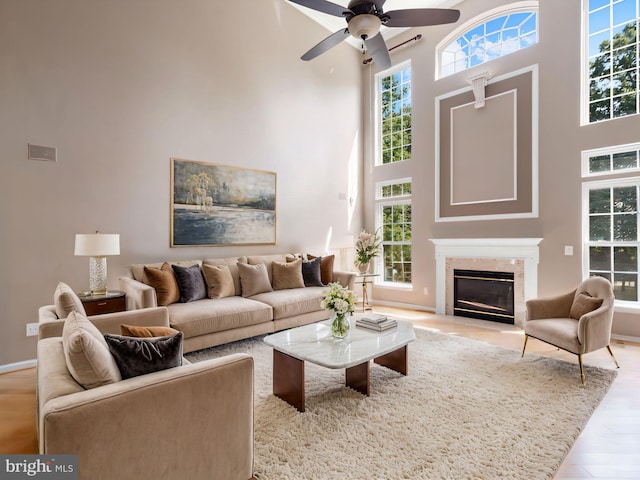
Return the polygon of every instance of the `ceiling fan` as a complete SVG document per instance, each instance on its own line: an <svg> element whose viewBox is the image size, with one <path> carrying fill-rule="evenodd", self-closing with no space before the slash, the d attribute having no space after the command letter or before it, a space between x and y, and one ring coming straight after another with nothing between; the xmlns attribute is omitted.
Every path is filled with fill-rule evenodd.
<svg viewBox="0 0 640 480"><path fill-rule="evenodd" d="M307 61L312 59L327 51L345 39L350 35L364 42L369 53L377 65L382 69L388 69L391 65L390 56L384 39L379 31L382 25L389 27L414 27L436 25L456 22L459 18L460 14L459 10L430 8L395 10L387 12L383 12L383 6L386 0L351 0L346 8L325 0L289 0L296 4L338 17L344 17L347 22L347 28L338 31L323 40L303 55L301 59Z"/></svg>

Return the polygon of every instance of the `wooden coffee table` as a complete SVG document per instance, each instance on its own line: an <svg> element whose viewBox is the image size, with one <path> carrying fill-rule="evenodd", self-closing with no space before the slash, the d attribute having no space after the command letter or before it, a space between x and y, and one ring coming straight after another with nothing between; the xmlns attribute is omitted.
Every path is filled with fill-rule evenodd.
<svg viewBox="0 0 640 480"><path fill-rule="evenodd" d="M304 363L306 361L331 369L345 369L345 384L365 395L370 396L370 359L376 363L406 375L408 371L407 358L407 345L416 338L411 322L399 321L397 328L379 333L355 327L355 320L352 316L350 334L342 341L331 336L330 320L303 326L279 332L265 337L264 342L273 348L273 393L293 406L301 412L305 412L305 386Z"/></svg>

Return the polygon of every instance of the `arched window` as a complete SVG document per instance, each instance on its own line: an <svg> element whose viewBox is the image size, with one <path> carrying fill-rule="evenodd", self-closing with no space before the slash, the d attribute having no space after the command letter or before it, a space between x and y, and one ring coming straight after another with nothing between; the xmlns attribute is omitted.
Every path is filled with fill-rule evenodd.
<svg viewBox="0 0 640 480"><path fill-rule="evenodd" d="M501 7L485 13L462 25L443 40L437 47L438 69L438 79L459 72L538 43L538 14L537 2L527 1Z"/></svg>

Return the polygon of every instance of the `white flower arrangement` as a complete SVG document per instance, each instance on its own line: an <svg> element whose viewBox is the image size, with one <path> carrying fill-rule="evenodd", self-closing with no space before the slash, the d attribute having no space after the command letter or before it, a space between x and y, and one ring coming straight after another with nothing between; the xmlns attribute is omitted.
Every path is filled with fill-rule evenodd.
<svg viewBox="0 0 640 480"><path fill-rule="evenodd" d="M323 298L321 306L325 309L334 311L338 315L343 316L354 312L354 308L355 300L353 292L347 289L337 282L328 284L329 289Z"/></svg>

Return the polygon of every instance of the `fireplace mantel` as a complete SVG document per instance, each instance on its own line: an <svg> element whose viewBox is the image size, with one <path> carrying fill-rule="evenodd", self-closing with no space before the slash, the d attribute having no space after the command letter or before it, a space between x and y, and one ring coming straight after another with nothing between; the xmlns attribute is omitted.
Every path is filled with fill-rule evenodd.
<svg viewBox="0 0 640 480"><path fill-rule="evenodd" d="M482 259L483 266L487 267L487 261L493 260L498 264L504 265L505 261L512 264L523 264L522 284L519 288L522 293L521 305L517 306L516 319L518 325L524 313L524 301L537 297L539 250L538 244L544 239L540 238L487 238L467 239L458 238L454 239L429 239L436 246L436 314L451 314L447 310L448 287L452 280L448 278L447 261L459 263L464 259L468 259L471 263Z"/></svg>

